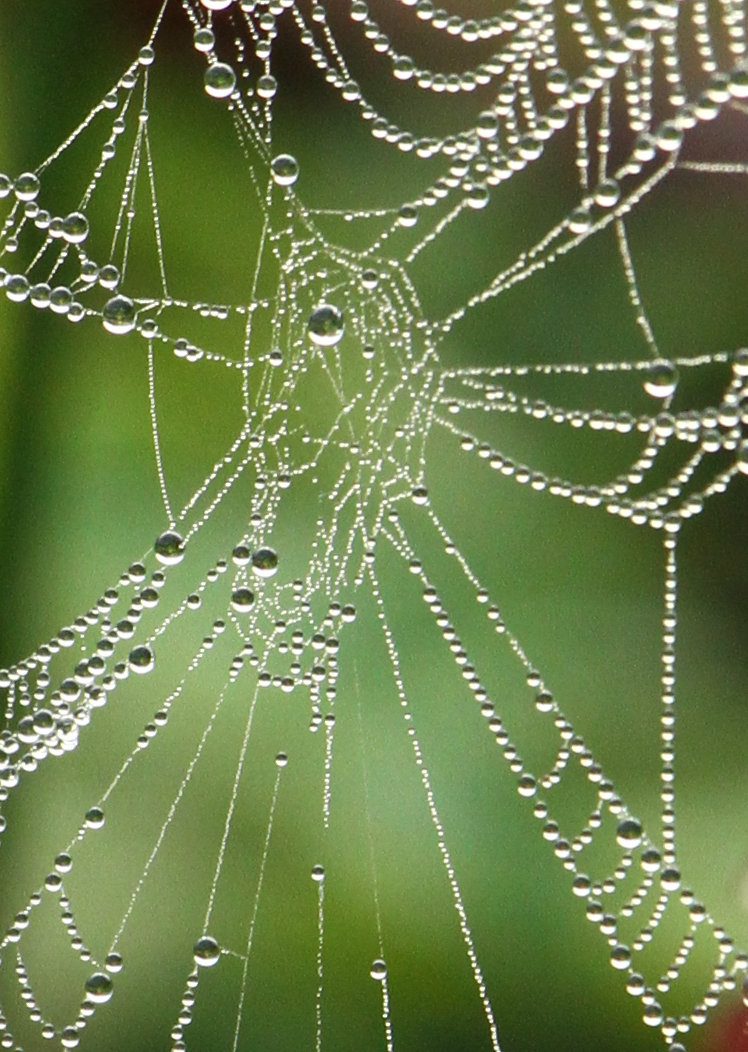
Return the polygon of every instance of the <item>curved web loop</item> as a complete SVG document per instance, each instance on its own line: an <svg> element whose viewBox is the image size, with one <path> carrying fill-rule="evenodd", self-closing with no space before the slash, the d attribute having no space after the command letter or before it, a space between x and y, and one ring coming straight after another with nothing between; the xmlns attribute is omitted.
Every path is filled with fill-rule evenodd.
<svg viewBox="0 0 748 1052"><path fill-rule="evenodd" d="M409 865L408 833L394 846L381 809L388 784L421 815L435 912L444 914L457 990L474 1006L471 1048L503 1049L501 975L508 966L472 918L480 897L449 802L453 775L432 766L435 719L468 721L498 788L507 777L560 865L541 879L571 887L646 1025L678 1052L724 994L741 985L748 961L681 872L676 832L676 674L679 536L692 519L748 472L748 350L728 348L682 357L662 354L640 287L627 224L653 191L677 171L744 178L748 159L705 161L686 153L692 134L723 115L744 121L748 97L744 5L737 0L616 4L533 0L467 17L420 0L310 4L294 0L184 0L165 6L137 58L69 137L34 171L3 175L2 282L8 300L50 310L89 335L98 328L133 346L147 373L155 471L164 510L154 547L122 574L90 609L0 676L5 699L0 798L11 829L14 799L54 764L71 766L110 708L128 722L129 744L105 771L79 825L61 817L56 849L16 903L0 942L0 1015L2 1048L102 1047L106 1012L138 994L137 974L169 1004L170 1022L148 1047L207 1048L195 1034L204 1000L221 998L221 1026L212 1048L325 1047L340 1019L375 1029L374 1048L408 1048L407 954L393 918L390 871ZM504 607L501 576L471 540L471 523L455 515L455 500L473 501L513 483L542 500L579 506L580 518L606 515L661 538L660 679L651 739L658 766L657 802L645 819L608 774L612 757L590 744ZM178 12L189 24L216 119L232 127L254 218L249 294L242 302L208 302L172 286L164 219L176 204L160 191L154 96L163 18ZM587 361L558 362L551 346L533 361L502 355L501 345L454 354L464 327L491 304L603 236L610 238L640 344ZM349 208L306 195L303 163L274 138L276 108L284 98L284 49L300 48L342 107L419 178L397 202L369 179L369 206ZM563 210L526 236L462 301L425 308L420 269L451 235L469 255L476 213L488 215L548 155L570 188ZM227 373L241 408L227 446L183 497L171 482L160 404L167 358L209 387ZM587 434L601 473L558 475L511 452L513 440L538 428L554 442ZM54 172L71 152L94 159L71 213L56 206ZM153 887L181 888L186 870L203 913L190 917L154 896ZM678 402L679 387L700 374L718 377L709 405ZM142 946L152 918L163 913L177 960ZM335 987L347 969L364 976L354 1008L340 1006ZM280 1005L293 995L307 1027L286 1035ZM421 636L437 671L424 688L413 652ZM107 883L107 906L98 922L83 878ZM111 873L103 858L142 832ZM194 814L201 814L198 857L172 845L195 842ZM54 944L57 978L51 987L42 963ZM388 701L377 713L366 702L377 683ZM381 764L384 733L402 766ZM217 770L225 781L218 804L207 802ZM449 471L463 473L468 493L444 483ZM267 947L297 943L303 950L287 959ZM154 277L144 281L140 255L155 259ZM354 907L349 900L360 880L368 900ZM230 893L239 871L244 891L239 902ZM270 1013L274 1038L259 1036Z"/></svg>

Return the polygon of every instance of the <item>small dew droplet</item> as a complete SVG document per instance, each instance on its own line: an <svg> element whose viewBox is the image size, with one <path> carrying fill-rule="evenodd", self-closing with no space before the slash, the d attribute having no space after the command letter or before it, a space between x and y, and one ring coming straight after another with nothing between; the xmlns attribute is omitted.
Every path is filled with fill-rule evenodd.
<svg viewBox="0 0 748 1052"><path fill-rule="evenodd" d="M385 962L382 958L377 958L371 963L370 974L373 979L380 982L386 978L387 974L387 967Z"/></svg>
<svg viewBox="0 0 748 1052"><path fill-rule="evenodd" d="M325 878L325 871L323 865L317 864L312 867L311 874L312 880L318 883L324 882Z"/></svg>

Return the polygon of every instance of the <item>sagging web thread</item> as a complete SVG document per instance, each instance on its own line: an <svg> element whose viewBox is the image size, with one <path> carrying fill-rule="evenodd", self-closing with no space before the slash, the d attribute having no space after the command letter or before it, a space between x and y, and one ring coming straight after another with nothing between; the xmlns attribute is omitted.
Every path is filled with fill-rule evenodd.
<svg viewBox="0 0 748 1052"><path fill-rule="evenodd" d="M268 695L303 696L309 729L324 740L320 795L321 843L332 819L335 730L344 704L359 726L365 786L369 780L361 702L362 656L345 680L342 658L355 621L368 616L377 629L455 912L488 1044L499 1051L501 1030L445 829L380 566L392 558L419 583L426 608L506 765L607 948L647 1026L659 1031L669 1052L683 1052L685 1037L742 978L748 959L682 879L675 837L675 677L679 533L686 522L748 470L745 430L748 350L724 350L682 359L664 358L644 308L627 234L627 216L675 169L746 175L747 165L681 159L689 131L729 110L745 115L748 95L744 6L740 1L636 4L525 2L475 20L413 0L347 7L282 0L181 0L198 52L205 57L204 89L233 125L262 221L247 302L214 304L181 297L170 287L149 106L163 7L150 39L111 90L51 156L34 171L0 177L8 212L1 231L5 296L122 337L140 337L146 363L155 461L166 521L151 552L129 567L92 608L1 676L6 697L0 780L3 803L53 758L85 748L87 728L130 685L155 679L174 639L191 638L190 621L209 610L211 623L160 700L113 777L2 936L0 969L18 980L3 990L0 1048L36 1048L40 1037L69 1049L85 1043L91 1020L112 997L127 956L122 947L160 852L224 712L240 694L247 714L204 912L166 1048L187 1049L201 982L212 966L231 958L239 965L232 1048L241 1047L256 925L266 893L266 868L276 842L275 817L293 757L277 752L253 894L239 939L216 939L213 926L258 716ZM661 788L659 828L649 829L632 813L504 618L493 584L480 579L429 491L429 439L436 433L516 484L659 531L664 549L660 711ZM609 227L614 229L622 279L645 344L642 359L472 367L443 364L440 347L468 316ZM279 28L294 33L329 86L392 149L440 168L417 196L397 204L339 211L304 205L296 157L273 146L273 113L283 86L274 75ZM76 920L76 902L66 888L77 857L103 827L108 806L133 780L205 669L222 678L220 687L105 954L94 953ZM571 132L578 192L573 208L489 282L442 318L426 317L409 271L464 215L500 200L502 185L539 160L553 138ZM175 355L186 369L229 370L242 394L242 424L229 446L181 508L174 501L161 448L157 369L164 355ZM485 435L504 416L620 437L640 436L641 446L626 468L599 485L581 484L514 461ZM454 571L471 593L492 636L491 659L517 663L538 716L555 734L555 755L543 769L527 765L491 691L487 664L473 658L447 594ZM425 96L480 97L481 108L451 134L426 136L381 112L350 71L355 47L388 62L392 85L415 85ZM25 955L25 940L52 901L84 978L77 1015L62 1022L49 1018ZM526 393L528 382L567 377L576 385L625 376L650 394L651 412L585 410ZM375 844L368 832L376 953L364 966L378 986L382 1048L397 1049L397 988L389 989L386 916L380 904ZM75 211L58 215L44 188L55 163L87 136L103 144ZM446 73L427 68L393 43L380 24L395 9L403 23L479 59ZM322 860L310 870L316 891L315 994L310 1046L325 1047L326 870ZM311 554L291 573L292 556L272 543L304 484L318 495L307 530ZM725 375L720 402L700 410L670 411L681 373L716 367ZM666 1004L683 970L704 943L712 959L700 1000L675 1016ZM245 511L232 548L202 567L197 553L236 492ZM130 291L133 244L141 224L149 229L161 282L146 296ZM555 819L554 802L574 771L581 771L592 793L589 814L576 828ZM638 962L674 915L681 942L664 970L645 975ZM234 355L185 334L193 318L242 326ZM88 215L94 202L107 192L120 202L107 245ZM341 218L358 248L324 233ZM434 537L447 562L430 558L420 536ZM585 861L603 842L606 865ZM680 59L689 49L697 58L689 75Z"/></svg>

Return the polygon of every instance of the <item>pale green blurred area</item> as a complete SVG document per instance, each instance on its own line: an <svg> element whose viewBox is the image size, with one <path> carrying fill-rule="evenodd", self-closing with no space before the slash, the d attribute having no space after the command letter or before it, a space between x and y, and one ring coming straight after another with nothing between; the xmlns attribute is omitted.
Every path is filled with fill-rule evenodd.
<svg viewBox="0 0 748 1052"><path fill-rule="evenodd" d="M241 1048L311 1050L314 1042L316 903L308 869L323 856L328 869L323 1048L329 1051L383 1049L378 988L367 974L377 950L366 814L375 850L396 1049L436 1052L490 1047L371 599L360 598L358 622L343 634L329 832L320 829L323 739L309 736L305 699L260 701L212 932L223 944L243 948L251 915L279 747L289 752L259 908ZM385 547L380 572L403 674L505 1051L655 1052L663 1041L641 1025L640 1013L551 851L424 608L418 583ZM0 304L0 456L3 581L0 663L17 660L89 607L165 526L153 457L143 342L4 302ZM434 506L557 698L634 813L657 830L658 686L663 567L660 536L517 485L457 450L455 441L436 429L429 445L427 478ZM679 546L678 842L685 881L738 941L748 945L746 586L746 485L743 478L686 527ZM177 16L157 49L151 109L155 167L171 291L210 302L247 300L259 223L246 170L224 111L201 93L202 64ZM205 909L252 689L241 684L229 698L128 928L115 997L96 1014L80 1047L123 1052L165 1048ZM747 344L748 210L747 179L679 173L642 204L627 224L642 294L664 355L695 355ZM0 169L13 174L38 165L111 85L146 37L152 14L118 5L5 4L0 15ZM451 364L645 358L610 230L468 318L441 350ZM3 931L102 792L187 659L195 640L178 637L153 682L130 684L85 733L77 753L48 764L14 798L0 856ZM82 846L69 885L80 929L98 957L105 954L224 681L205 674L107 811L107 827ZM371 141L362 123L331 103L312 77L296 76L279 96L278 148L295 152L301 164L300 197L309 204L342 208L397 203L423 184L414 168ZM412 268L426 313L448 312L569 209L574 167L560 146L538 173L525 172L497 193L490 212L467 216ZM157 394L169 488L180 506L234 435L241 419L237 383L229 371L188 369L170 360L157 362ZM505 645L477 617L474 597L430 530L410 511L411 537L525 761L543 767L555 746ZM504 417L468 423L514 460L583 482L606 481L633 459L636 442ZM228 956L202 978L187 1047L199 1050L231 1048L242 964ZM32 933L24 945L44 1003L55 1020L74 1016L85 976L57 928L54 938ZM652 408L635 377L547 382L517 389L564 404L645 412ZM100 144L92 132L53 185L62 210L76 205ZM673 409L713 403L728 382L726 368L685 375ZM745 123L733 118L706 129L693 157L738 156ZM211 535L212 557L226 556L243 529L240 508L230 502ZM134 243L129 281L135 294L156 286L151 245ZM594 800L577 773L579 792L561 798L561 817L578 829ZM286 549L299 560L314 538L286 523ZM704 973L683 975L684 1004L699 995ZM0 984L3 1006L14 986L7 976ZM229 351L238 333L219 334Z"/></svg>

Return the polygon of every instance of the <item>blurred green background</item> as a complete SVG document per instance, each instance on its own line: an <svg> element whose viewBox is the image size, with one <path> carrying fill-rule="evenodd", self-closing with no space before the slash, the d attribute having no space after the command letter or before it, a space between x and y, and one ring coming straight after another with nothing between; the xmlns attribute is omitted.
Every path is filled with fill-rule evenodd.
<svg viewBox="0 0 748 1052"><path fill-rule="evenodd" d="M316 899L308 868L323 855L328 869L324 1049L384 1048L376 987L367 972L377 952L363 775L362 733L397 1049L432 1052L490 1047L370 600L360 599L358 621L343 637L330 831L320 826L322 735L310 747L303 701L261 703L212 931L222 944L240 947L246 939L279 746L290 752L260 905L241 1049L312 1049L314 1040ZM71 325L49 313L0 304L0 549L3 558L0 663L16 661L87 608L164 527L150 441L145 353L138 338L112 339L94 324ZM380 572L414 714L506 1052L647 1052L663 1046L641 1017L550 851L422 606L418 584L385 549ZM656 829L658 687L662 560L659 536L521 487L456 451L454 441L434 432L426 476L435 506L571 719L634 812ZM747 705L745 648L746 488L742 479L684 529L680 545L678 841L685 881L736 938L748 943ZM201 92L203 58L193 52L186 22L174 6L158 41L150 110L168 272L175 294L214 303L247 300L258 223L247 174L224 111ZM251 692L245 685L230 697L126 933L126 966L111 1004L97 1011L81 1047L122 1052L166 1048L205 907ZM642 294L664 355L694 355L746 344L748 209L745 178L681 172L656 191L631 215L628 228ZM0 169L12 175L37 166L111 86L148 35L155 4L5 3L0 13ZM610 230L468 318L441 349L457 365L645 358ZM157 682L127 685L121 704L103 710L76 753L46 766L13 799L0 859L3 931L108 783L193 645L180 635ZM105 953L221 687L209 665L180 711L108 811L105 830L81 850L69 885L81 931L99 959ZM281 65L276 144L300 158L302 200L319 208L397 205L424 185L420 167L372 140L362 122L325 90L289 37ZM427 315L459 304L572 207L573 158L563 141L536 167L499 189L489 210L457 223L412 269ZM157 375L168 478L179 505L236 431L240 405L233 377L164 362ZM552 744L531 712L522 676L475 618L474 599L416 516L409 524L418 552L442 583L446 603L525 760L541 764ZM584 482L605 481L632 459L635 442L506 418L469 424L513 459ZM56 1021L75 1015L85 976L49 915L23 944L43 1003ZM202 978L188 1048L231 1048L241 965L227 957ZM651 410L637 377L527 383L522 392L586 409ZM76 206L100 146L93 132L50 184L61 211ZM727 115L695 136L689 157L739 158L745 118ZM684 377L673 408L699 408L720 398L729 371L714 367ZM211 535L215 557L227 554L244 527L232 506ZM580 780L560 809L576 829L592 802ZM134 295L155 286L146 248L127 274ZM704 985L696 967L682 979L684 1005ZM689 1047L722 1052L714 1026ZM6 967L0 997L7 1014L16 982Z"/></svg>

